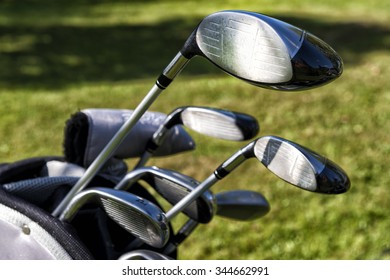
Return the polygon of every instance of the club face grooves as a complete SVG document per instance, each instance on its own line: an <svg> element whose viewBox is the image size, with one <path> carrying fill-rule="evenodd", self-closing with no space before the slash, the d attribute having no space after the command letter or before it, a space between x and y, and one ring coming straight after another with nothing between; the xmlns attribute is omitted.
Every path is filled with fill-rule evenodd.
<svg viewBox="0 0 390 280"><path fill-rule="evenodd" d="M147 244L154 247L159 248L163 247L169 239L169 231L168 222L165 215L159 207L145 199L124 191L100 187L94 187L83 191L76 195L71 201L66 209L64 210L59 219L63 221L71 222L78 211L86 204L92 202L102 207L108 216L123 228L143 241Z"/></svg>
<svg viewBox="0 0 390 280"><path fill-rule="evenodd" d="M288 51L284 43L275 31L263 21L254 16L242 12L226 11L213 14L205 18L198 27L197 40L199 47L205 56L218 66L234 76L245 78L246 80L257 81L261 76L261 82L271 84L288 82L293 77L293 71Z"/></svg>
<svg viewBox="0 0 390 280"><path fill-rule="evenodd" d="M298 150L293 148L287 143L274 138L267 138L263 137L256 142L255 151L256 156L269 170L282 179L294 185L309 191L316 191L317 187L316 178L316 174L310 162Z"/></svg>
<svg viewBox="0 0 390 280"><path fill-rule="evenodd" d="M100 201L104 209L108 216L120 225L129 232L151 246L158 248L162 247L165 243L161 241L164 240L164 234L162 228L165 229L164 225L161 229L161 223L156 224L156 221L160 220L162 223L162 215L155 220L151 220L148 215L142 213L139 208L135 209L111 199L102 197Z"/></svg>

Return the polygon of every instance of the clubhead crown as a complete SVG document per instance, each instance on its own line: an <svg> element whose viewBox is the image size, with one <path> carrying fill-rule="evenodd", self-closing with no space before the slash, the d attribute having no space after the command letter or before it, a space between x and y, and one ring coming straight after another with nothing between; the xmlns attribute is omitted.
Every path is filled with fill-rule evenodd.
<svg viewBox="0 0 390 280"><path fill-rule="evenodd" d="M257 219L262 217L266 215L270 210L270 206L266 198L261 194L257 192L246 190L234 190L232 191L227 191L218 193L215 195L217 208L217 215L226 217L232 219L243 221L249 221Z"/></svg>

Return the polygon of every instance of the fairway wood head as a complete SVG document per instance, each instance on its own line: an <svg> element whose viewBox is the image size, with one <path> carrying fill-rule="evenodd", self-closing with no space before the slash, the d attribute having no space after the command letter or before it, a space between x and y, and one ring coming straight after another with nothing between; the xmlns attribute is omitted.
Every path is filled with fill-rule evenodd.
<svg viewBox="0 0 390 280"><path fill-rule="evenodd" d="M164 246L168 240L169 236L169 226L165 216L161 209L147 200L132 194L122 191L113 189L96 187L88 189L79 193L73 198L68 206L63 212L59 218L61 220L70 222L76 214L86 203L91 202L97 203L105 212L113 220L123 228L147 244L156 248L160 248Z"/></svg>
<svg viewBox="0 0 390 280"><path fill-rule="evenodd" d="M295 143L276 136L266 136L258 139L255 144L254 149L255 156L272 172L279 177L289 183L309 191L328 194L336 194L343 193L349 190L350 186L350 180L344 171L337 165L328 159L310 150Z"/></svg>
<svg viewBox="0 0 390 280"><path fill-rule="evenodd" d="M161 144L161 139L164 133L176 125L183 125L199 133L216 138L235 141L243 141L253 138L259 131L259 124L255 118L247 114L209 107L189 106L177 108L168 115L163 125L157 130L153 136L153 142L158 145Z"/></svg>
<svg viewBox="0 0 390 280"><path fill-rule="evenodd" d="M142 156L148 158L142 158L136 167L143 166L147 160L156 149L164 143L166 134L173 127L177 125L183 125L201 134L221 139L235 141L243 141L253 138L259 131L259 125L256 119L249 115L241 113L225 110L207 107L189 106L177 108L170 113L165 120L155 132L146 149L150 153Z"/></svg>
<svg viewBox="0 0 390 280"><path fill-rule="evenodd" d="M192 107L184 107L181 116L182 123L186 126L202 134L221 139L236 141L244 141L253 138L259 131L259 125L256 119L249 115L241 113L207 107Z"/></svg>
<svg viewBox="0 0 390 280"><path fill-rule="evenodd" d="M328 83L341 75L343 67L342 59L328 44L311 34L294 26L267 16L251 12L232 10L218 12L210 15L203 19L187 41L181 52L185 57L190 58L195 55L203 56L228 73L257 86L282 90L298 90L307 89Z"/></svg>
<svg viewBox="0 0 390 280"><path fill-rule="evenodd" d="M217 215L225 217L242 221L249 221L257 219L262 217L266 215L270 210L270 206L268 202L264 196L258 192L246 190L235 190L231 191L228 191L215 194L217 209Z"/></svg>

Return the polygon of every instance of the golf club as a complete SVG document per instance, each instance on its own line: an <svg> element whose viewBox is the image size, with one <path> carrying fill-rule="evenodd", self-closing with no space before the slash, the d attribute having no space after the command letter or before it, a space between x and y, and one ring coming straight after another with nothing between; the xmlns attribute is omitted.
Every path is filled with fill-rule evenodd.
<svg viewBox="0 0 390 280"><path fill-rule="evenodd" d="M154 167L142 167L135 169L127 174L114 188L118 190L131 190L131 186L139 180L143 180L154 189L166 200L171 204L174 205L178 202L198 186L199 182L192 178L183 174L174 171L153 166ZM211 192L206 191L187 207L183 211L184 214L200 223L208 223L212 218L214 214L214 207L215 199Z"/></svg>
<svg viewBox="0 0 390 280"><path fill-rule="evenodd" d="M123 228L149 245L158 248L164 247L169 237L169 227L165 215L160 208L147 200L127 192L107 188L97 187L95 188L90 188L79 193L74 197L59 218L61 221L71 222L77 213L86 203L91 202L97 203L102 207L109 217L119 224Z"/></svg>
<svg viewBox="0 0 390 280"><path fill-rule="evenodd" d="M178 108L171 112L153 135L152 139L148 143L145 151L135 167L136 168L144 166L147 161L162 144L168 131L175 125L183 125L199 133L216 138L235 141L243 141L253 138L259 131L259 125L256 119L249 115L241 113L207 107L186 106Z"/></svg>
<svg viewBox="0 0 390 280"><path fill-rule="evenodd" d="M241 149L224 162L205 180L193 191L179 202L166 213L167 220L170 220L178 214L200 195L218 181L224 178L245 161L250 158L256 157L267 169L285 181L302 189L314 192L328 194L338 194L346 192L350 187L350 180L344 171L334 163L328 159L306 148L295 143L279 137L273 136L267 136L258 138Z"/></svg>
<svg viewBox="0 0 390 280"><path fill-rule="evenodd" d="M244 190L234 190L217 193L215 196L216 200L216 215L223 217L240 221L251 221L265 216L270 211L270 205L264 196L260 193L254 191ZM166 246L163 253L169 254L181 244L197 227L200 223L190 218L180 229L174 237L172 242Z"/></svg>
<svg viewBox="0 0 390 280"><path fill-rule="evenodd" d="M148 250L144 250L140 249L142 250L135 250L124 254L119 257L118 260L173 260L173 259L165 255L154 251Z"/></svg>
<svg viewBox="0 0 390 280"><path fill-rule="evenodd" d="M270 210L270 206L267 200L261 193L253 191L247 190L232 190L215 194L216 204L216 214L219 216L241 221L251 221L262 217L267 214Z"/></svg>
<svg viewBox="0 0 390 280"><path fill-rule="evenodd" d="M136 123L156 99L171 83L193 57L200 56L205 58L216 65L225 72L254 85L281 90L294 90L307 89L328 83L341 75L343 66L342 61L338 54L327 44L309 33L291 25L267 16L251 12L231 10L233 11L223 11L212 14L203 19L188 38L183 47L158 78L155 84L136 108L131 116L122 126L88 168L85 173L70 191L53 212L53 216L58 216L74 196L80 191L87 186L94 176L110 157Z"/></svg>

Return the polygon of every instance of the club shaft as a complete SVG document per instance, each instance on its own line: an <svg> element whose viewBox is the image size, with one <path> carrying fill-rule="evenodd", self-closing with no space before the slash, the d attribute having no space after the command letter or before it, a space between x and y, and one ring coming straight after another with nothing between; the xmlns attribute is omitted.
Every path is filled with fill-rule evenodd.
<svg viewBox="0 0 390 280"><path fill-rule="evenodd" d="M199 223L193 219L189 219L181 228L177 234L175 235L174 240L173 242L167 245L163 252L163 253L168 255L172 253L180 244L186 240L193 231L198 227Z"/></svg>
<svg viewBox="0 0 390 280"><path fill-rule="evenodd" d="M219 180L223 179L246 160L250 157L252 157L253 152L253 148L256 141L253 141L244 147L234 154L220 165L211 175L186 196L167 212L166 217L169 222L171 220L187 207L195 200L205 191L215 184Z"/></svg>
<svg viewBox="0 0 390 280"><path fill-rule="evenodd" d="M137 163L134 167L133 169L135 169L145 166L147 161L149 160L152 155L152 153L148 151L145 151L142 155Z"/></svg>
<svg viewBox="0 0 390 280"><path fill-rule="evenodd" d="M169 129L162 125L157 130L153 135L151 141L148 143L153 143L150 145L148 145L146 149L140 157L139 161L137 163L134 167L134 169L145 166L147 161L151 158L164 141L169 130Z"/></svg>
<svg viewBox="0 0 390 280"><path fill-rule="evenodd" d="M88 168L84 174L72 188L67 195L61 202L57 207L52 214L54 216L58 216L63 210L73 197L79 192L86 187L96 174L107 161L111 156L116 149L121 143L133 127L155 100L163 90L156 85L155 84L149 92L144 98L134 111L130 117L122 126L114 136Z"/></svg>
<svg viewBox="0 0 390 280"><path fill-rule="evenodd" d="M205 180L198 186L186 196L181 200L166 213L166 217L168 221L170 221L187 207L205 191L211 187L213 185L219 180L213 173Z"/></svg>
<svg viewBox="0 0 390 280"><path fill-rule="evenodd" d="M122 126L107 145L100 153L88 168L84 174L52 213L53 216L59 216L63 210L75 195L87 186L88 184L116 150L137 122L151 105L164 89L166 89L173 80L182 70L190 60L186 58L179 52L165 69L158 79L156 83L136 108L130 117Z"/></svg>

